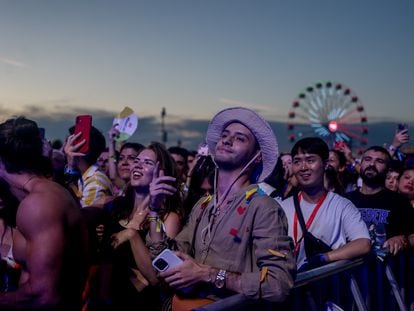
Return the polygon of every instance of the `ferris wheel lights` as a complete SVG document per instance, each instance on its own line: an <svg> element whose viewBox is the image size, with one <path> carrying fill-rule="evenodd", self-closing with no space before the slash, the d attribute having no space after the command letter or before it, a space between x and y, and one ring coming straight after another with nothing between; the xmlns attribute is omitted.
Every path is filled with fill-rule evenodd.
<svg viewBox="0 0 414 311"><path fill-rule="evenodd" d="M329 121L328 128L330 131L331 132L336 132L338 128L338 125L336 121L331 121L330 123Z"/></svg>
<svg viewBox="0 0 414 311"><path fill-rule="evenodd" d="M367 116L364 108L359 98L350 88L343 84L335 81L325 80L306 86L297 96L292 102L288 115L289 119L287 123L288 132L287 138L290 142L294 142L301 138L316 135L327 141L328 144L335 140L341 140L346 141L357 150L358 146L364 148L368 143L368 135Z"/></svg>

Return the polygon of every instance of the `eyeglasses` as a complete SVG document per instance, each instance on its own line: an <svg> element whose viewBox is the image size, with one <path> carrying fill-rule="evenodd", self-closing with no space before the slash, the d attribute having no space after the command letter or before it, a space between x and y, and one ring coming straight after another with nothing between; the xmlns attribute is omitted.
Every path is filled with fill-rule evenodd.
<svg viewBox="0 0 414 311"><path fill-rule="evenodd" d="M136 158L137 157L133 155L129 155L125 156L121 155L118 160L119 162L126 161L131 164L134 163L134 162Z"/></svg>

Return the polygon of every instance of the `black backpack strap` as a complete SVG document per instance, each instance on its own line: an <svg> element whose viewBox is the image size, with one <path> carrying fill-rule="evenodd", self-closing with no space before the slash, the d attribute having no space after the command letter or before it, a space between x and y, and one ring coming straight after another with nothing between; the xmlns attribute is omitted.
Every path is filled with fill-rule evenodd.
<svg viewBox="0 0 414 311"><path fill-rule="evenodd" d="M300 225L302 229L303 234L304 234L308 231L306 227L302 212L300 206L300 204L298 198L298 194L296 191L293 195L293 199L296 212Z"/></svg>
<svg viewBox="0 0 414 311"><path fill-rule="evenodd" d="M276 189L272 191L269 195L270 197L275 198L278 196L279 196L279 191Z"/></svg>

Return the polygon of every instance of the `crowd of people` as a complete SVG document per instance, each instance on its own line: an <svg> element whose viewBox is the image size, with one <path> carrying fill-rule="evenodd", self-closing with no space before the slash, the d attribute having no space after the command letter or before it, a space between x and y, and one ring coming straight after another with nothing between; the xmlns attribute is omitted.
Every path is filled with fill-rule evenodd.
<svg viewBox="0 0 414 311"><path fill-rule="evenodd" d="M145 146L138 142L117 140L120 134L115 124L106 134L92 126L88 143L71 126L64 144L55 148L41 135L37 123L24 117L11 118L0 125L0 310L73 310L187 310L239 293L265 307L288 304L297 273L314 269L335 261L365 257L380 253L392 257L414 246L414 158L401 152L401 147L409 141L408 129L397 129L389 145L368 147L361 155L355 154L347 142L338 142L332 147L319 137L306 137L296 142L292 149L280 152L275 134L266 120L251 109L233 106L218 112L208 126L205 141L196 152L177 146L168 148L157 141ZM153 266L153 260L168 247L182 262L160 273ZM86 142L90 145L86 154L79 151Z"/></svg>

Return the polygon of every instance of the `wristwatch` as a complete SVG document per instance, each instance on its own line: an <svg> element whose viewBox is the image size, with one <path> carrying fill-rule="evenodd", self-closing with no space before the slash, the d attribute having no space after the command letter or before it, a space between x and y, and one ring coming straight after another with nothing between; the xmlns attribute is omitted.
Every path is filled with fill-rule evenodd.
<svg viewBox="0 0 414 311"><path fill-rule="evenodd" d="M216 277L214 284L216 288L220 289L225 287L226 279L226 270L224 270L220 269L217 274Z"/></svg>

